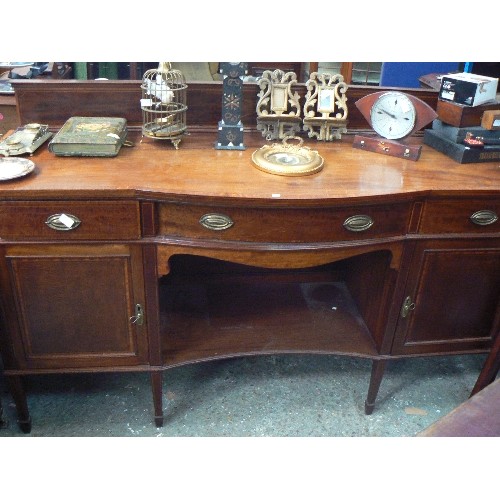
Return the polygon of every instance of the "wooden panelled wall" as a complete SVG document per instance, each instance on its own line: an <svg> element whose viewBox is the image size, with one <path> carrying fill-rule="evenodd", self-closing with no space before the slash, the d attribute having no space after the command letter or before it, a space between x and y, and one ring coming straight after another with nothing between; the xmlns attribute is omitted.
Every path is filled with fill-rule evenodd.
<svg viewBox="0 0 500 500"><path fill-rule="evenodd" d="M13 80L20 123L24 124L33 122L47 124L52 128L59 128L70 116L118 116L126 118L130 128L140 128L142 121L142 114L140 106L141 90L139 80L104 80L100 81L90 80ZM199 82L188 82L187 101L188 108L187 117L188 127L213 130L221 119L222 97L222 82L203 83ZM368 130L368 124L354 104L360 98L371 93L388 89L381 87L351 85L347 92L349 116L348 131ZM243 102L242 121L245 128L251 130L256 128L256 110L259 88L256 83L245 83L243 87ZM435 109L437 104L438 91L430 89L397 89L417 96ZM298 84L293 87L301 97L300 104L304 104L307 91L305 84Z"/></svg>

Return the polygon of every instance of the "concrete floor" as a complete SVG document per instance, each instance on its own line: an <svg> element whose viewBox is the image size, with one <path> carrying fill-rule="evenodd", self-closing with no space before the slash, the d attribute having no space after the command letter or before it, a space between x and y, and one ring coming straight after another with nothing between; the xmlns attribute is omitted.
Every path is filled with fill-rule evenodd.
<svg viewBox="0 0 500 500"><path fill-rule="evenodd" d="M371 365L369 360L323 355L282 355L238 358L180 367L164 372L164 401L165 423L161 429L154 426L149 374L140 373L49 375L25 378L33 426L31 434L25 435L17 428L15 408L6 388L5 380L0 377L0 391L7 427L0 430L0 437L56 436L107 437L117 436L162 437L184 436L199 437L254 437L258 436L281 437L339 437L346 436L369 437L412 437L468 399L486 355L445 356L394 360L388 363L373 415L364 415L364 402L368 387Z"/></svg>

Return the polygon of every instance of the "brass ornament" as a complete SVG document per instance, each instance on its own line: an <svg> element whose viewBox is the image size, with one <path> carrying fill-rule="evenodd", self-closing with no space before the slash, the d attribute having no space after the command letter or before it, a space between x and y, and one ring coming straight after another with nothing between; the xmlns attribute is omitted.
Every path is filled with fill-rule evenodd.
<svg viewBox="0 0 500 500"><path fill-rule="evenodd" d="M0 141L0 154L7 157L20 155L28 153L31 155L35 152L37 148L53 135L49 130L49 126L36 123L30 123L19 127L8 137Z"/></svg>
<svg viewBox="0 0 500 500"><path fill-rule="evenodd" d="M346 126L348 122L347 92L348 86L344 81L343 75L338 74L332 75L328 73L321 73L313 72L306 84L308 90L304 107L304 117L303 122L305 131L308 131L308 136L311 138L315 137L319 140L326 141L330 141L334 139L341 139L341 134L347 131Z"/></svg>
<svg viewBox="0 0 500 500"><path fill-rule="evenodd" d="M293 136L284 138L281 143L275 143L271 145L265 145L261 148L252 154L252 160L257 168L268 173L286 176L302 176L314 174L322 170L324 161L317 151L313 150L303 145L303 138ZM297 145L287 144L289 139L297 139L300 143Z"/></svg>
<svg viewBox="0 0 500 500"><path fill-rule="evenodd" d="M259 99L256 107L257 117L257 130L261 131L266 140L278 139L282 139L287 136L291 136L300 131L301 119L301 111L299 101L300 97L298 93L292 91L292 85L297 83L297 75L293 72L285 72L279 69L273 71L269 70L264 71L258 83L261 90L258 94Z"/></svg>

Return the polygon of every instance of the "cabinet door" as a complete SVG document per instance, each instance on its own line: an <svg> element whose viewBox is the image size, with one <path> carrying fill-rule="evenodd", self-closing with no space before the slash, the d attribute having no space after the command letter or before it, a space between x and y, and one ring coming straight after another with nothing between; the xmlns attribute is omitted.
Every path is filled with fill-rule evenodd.
<svg viewBox="0 0 500 500"><path fill-rule="evenodd" d="M11 245L4 247L1 268L1 282L5 327L15 354L16 369L48 369L110 367L136 365L147 362L147 329L142 317L135 321L136 305L144 306L144 292L142 268L142 251L140 246L124 245Z"/></svg>
<svg viewBox="0 0 500 500"><path fill-rule="evenodd" d="M498 239L483 240L467 240L431 241L417 243L408 279L392 351L395 354L451 353L486 349L490 346L493 333L499 327L500 277L500 251Z"/></svg>

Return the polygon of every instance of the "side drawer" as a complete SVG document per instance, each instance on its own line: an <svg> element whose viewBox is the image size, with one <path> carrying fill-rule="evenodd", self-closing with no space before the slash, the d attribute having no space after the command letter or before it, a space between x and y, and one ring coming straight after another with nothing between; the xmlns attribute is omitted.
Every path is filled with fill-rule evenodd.
<svg viewBox="0 0 500 500"><path fill-rule="evenodd" d="M256 242L276 242L281 243L338 241L347 240L359 240L397 236L406 234L409 222L410 208L409 204L375 205L327 208L263 208L219 207L195 205L171 204L164 203L159 206L159 235L176 237Z"/></svg>
<svg viewBox="0 0 500 500"><path fill-rule="evenodd" d="M140 213L138 201L90 201L12 202L0 202L0 238L6 240L85 240L89 239L98 240L140 239Z"/></svg>
<svg viewBox="0 0 500 500"><path fill-rule="evenodd" d="M424 234L443 233L489 233L500 232L500 201L497 197L493 199L455 200L435 200L426 202L423 209L419 227L419 232Z"/></svg>

